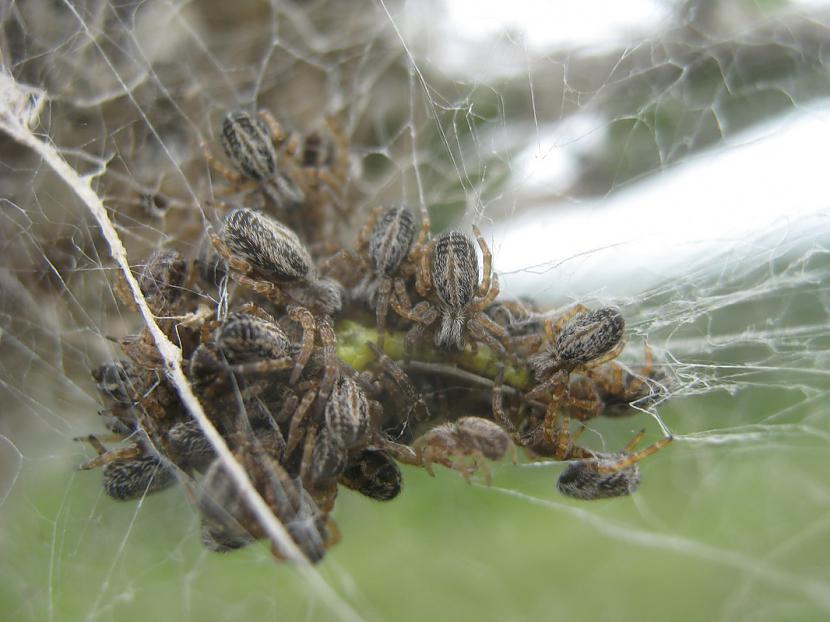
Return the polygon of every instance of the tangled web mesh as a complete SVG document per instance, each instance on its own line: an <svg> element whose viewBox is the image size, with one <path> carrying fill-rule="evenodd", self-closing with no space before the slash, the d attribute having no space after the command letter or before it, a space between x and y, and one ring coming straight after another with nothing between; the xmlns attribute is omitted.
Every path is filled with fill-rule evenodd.
<svg viewBox="0 0 830 622"><path fill-rule="evenodd" d="M827 67L830 15L819 3L631 3L590 19L575 13L549 14L548 3L380 2L45 2L40 0L0 8L0 185L2 262L0 266L0 508L2 512L0 608L14 619L234 619L238 617L382 619L440 618L463 602L471 617L525 618L550 615L627 619L663 616L668 607L689 619L818 619L830 611L828 421L828 220L821 149L830 130ZM222 180L209 172L200 144L219 154L218 127L225 110L267 108L292 130L319 130L326 115L338 118L351 142L351 191L357 217L329 233L349 245L374 206L404 202L429 212L434 231L479 224L491 248L504 295L529 297L545 309L613 304L621 308L630 334L622 362L641 366L646 340L671 382L669 399L646 400L635 417L592 419L582 440L596 449L616 450L643 426L656 438L664 425L676 442L643 463L643 486L632 498L583 504L564 500L553 487L562 463L495 464L493 486L438 469L436 479L406 468L404 495L386 507L346 494L335 512L345 537L321 566L275 564L266 546L219 557L200 548L197 516L184 495L171 491L119 505L103 495L97 474L72 470L90 456L73 438L99 429L102 404L89 373L120 354L111 338L138 332L145 320L119 302L117 240L134 270L155 249L172 244L191 254L206 223L217 224L211 202L221 200ZM400 581L414 595L434 595L403 604Z"/></svg>

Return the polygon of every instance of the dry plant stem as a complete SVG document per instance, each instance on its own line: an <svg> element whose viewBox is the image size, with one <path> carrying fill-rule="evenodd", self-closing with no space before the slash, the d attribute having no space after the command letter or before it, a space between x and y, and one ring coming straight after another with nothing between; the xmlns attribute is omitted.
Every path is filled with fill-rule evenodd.
<svg viewBox="0 0 830 622"><path fill-rule="evenodd" d="M36 124L38 111L46 100L45 93L37 93L38 100L33 104L33 93L21 88L11 76L0 72L0 128L20 144L35 151L78 196L94 216L110 248L110 253L119 266L141 314L165 363L167 375L176 388L183 402L204 433L238 486L246 501L269 536L287 559L294 561L331 608L343 620L361 620L360 616L330 588L293 541L282 524L273 514L248 477L244 469L236 460L222 437L206 416L183 371L181 350L168 339L158 325L129 266L125 249L108 216L102 200L91 187L92 176L81 176L64 160L49 140L36 137L29 126Z"/></svg>

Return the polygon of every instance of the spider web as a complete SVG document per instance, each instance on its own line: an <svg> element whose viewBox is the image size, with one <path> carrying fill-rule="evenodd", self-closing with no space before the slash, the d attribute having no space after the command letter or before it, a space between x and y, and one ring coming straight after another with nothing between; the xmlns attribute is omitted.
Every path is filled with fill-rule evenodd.
<svg viewBox="0 0 830 622"><path fill-rule="evenodd" d="M680 619L824 619L830 609L830 494L828 394L830 233L822 148L830 139L829 9L815 2L707 2L584 4L591 16L544 2L272 2L31 2L3 6L0 81L0 320L0 612L14 620L244 619L351 619L498 618L651 619L671 614ZM209 174L199 143L218 151L216 129L225 110L266 107L292 130L319 129L326 114L339 118L352 142L352 188L358 221L336 233L348 245L373 206L401 202L429 210L435 231L478 223L492 249L504 296L529 296L545 309L613 304L623 309L630 339L621 361L638 366L647 340L671 380L671 397L632 416L591 420L582 440L595 449L617 450L643 427L656 440L665 424L676 441L642 464L643 486L633 497L592 503L566 501L554 488L562 463L494 464L494 484L467 486L457 474L439 469L435 478L407 468L402 496L387 506L342 492L334 514L344 538L317 567L275 563L265 543L225 556L202 550L196 513L179 488L118 504L103 494L98 473L74 471L90 454L72 438L100 430L100 401L89 371L120 355L111 338L139 331L144 320L117 300L118 243L135 269L153 249L172 244L191 254L223 181Z"/></svg>

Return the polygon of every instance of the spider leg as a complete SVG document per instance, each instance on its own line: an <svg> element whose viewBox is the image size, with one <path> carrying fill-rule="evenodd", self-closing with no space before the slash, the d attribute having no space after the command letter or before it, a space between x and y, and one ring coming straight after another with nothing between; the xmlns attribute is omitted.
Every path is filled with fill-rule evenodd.
<svg viewBox="0 0 830 622"><path fill-rule="evenodd" d="M234 273L234 279L242 285L258 294L265 296L275 304L281 304L285 302L286 298L276 284L269 282L255 279L243 274Z"/></svg>
<svg viewBox="0 0 830 622"><path fill-rule="evenodd" d="M427 472L431 477L435 476L432 465L437 463L453 470L462 470L456 468L455 463L446 456L444 448L436 448L429 445L417 451L420 459L419 463ZM465 471L461 471L469 482L469 476Z"/></svg>
<svg viewBox="0 0 830 622"><path fill-rule="evenodd" d="M358 249L361 250L366 248L371 238L372 233L377 222L383 210L383 206L378 206L372 210L370 217L360 231L358 237Z"/></svg>
<svg viewBox="0 0 830 622"><path fill-rule="evenodd" d="M575 397L569 388L566 404L569 408L575 409L579 412L575 418L581 421L585 421L597 417L601 411L604 405L596 391L591 385L585 388L580 387L583 392L590 391L585 397ZM585 384L590 385L590 381Z"/></svg>
<svg viewBox="0 0 830 622"><path fill-rule="evenodd" d="M243 178L242 174L228 167L211 153L206 143L202 142L200 146L203 156L211 168L224 177L232 184L239 184Z"/></svg>
<svg viewBox="0 0 830 622"><path fill-rule="evenodd" d="M297 306L292 306L287 309L289 318L299 323L302 327L303 332L302 341L302 347L289 380L289 384L293 385L298 381L313 352L315 333L317 326L313 314L303 307Z"/></svg>
<svg viewBox="0 0 830 622"><path fill-rule="evenodd" d="M313 426L308 431L306 435L301 462L300 471L300 479L304 482L308 482L308 474L312 464L313 451L315 446L319 428L318 426Z"/></svg>
<svg viewBox="0 0 830 622"><path fill-rule="evenodd" d="M387 453L400 463L415 466L423 466L418 452L407 445L397 443L387 438L383 434L377 433L373 439L371 445L372 446Z"/></svg>
<svg viewBox="0 0 830 622"><path fill-rule="evenodd" d="M311 406L317 396L317 391L309 390L303 397L291 417L285 451L284 455L287 457L291 455L302 439L305 428L304 423L310 412Z"/></svg>
<svg viewBox="0 0 830 622"><path fill-rule="evenodd" d="M393 306L400 314L414 322L414 326L408 331L405 340L405 361L409 362L415 344L423 338L427 328L437 320L439 316L438 310L427 301L421 301L408 313L401 313L398 307Z"/></svg>
<svg viewBox="0 0 830 622"><path fill-rule="evenodd" d="M525 400L538 400L544 397L549 393L554 393L561 390L561 387L565 381L562 377L568 374L561 370L553 374L545 381L535 386L525 394Z"/></svg>
<svg viewBox="0 0 830 622"><path fill-rule="evenodd" d="M367 345L372 351L385 374L391 377L396 387L400 389L407 404L407 408L402 419L406 420L416 407L420 406L422 411L426 415L423 417L419 417L418 420L429 419L429 409L423 397L417 390L411 382L408 376L397 363L382 351L379 346L371 342L367 342Z"/></svg>
<svg viewBox="0 0 830 622"><path fill-rule="evenodd" d="M491 319L491 318L481 311L479 311L468 324L469 329L471 325L475 325L475 330L481 331L482 335L489 336L497 340L498 345L494 348L490 341L487 341L488 346L504 355L508 355L507 346L510 342L509 336L505 328ZM516 355L510 352L509 357L518 365L522 364Z"/></svg>
<svg viewBox="0 0 830 622"><path fill-rule="evenodd" d="M644 343L644 348L645 358L644 363L637 376L636 374L626 389L626 394L633 397L638 395L644 385L646 385L646 378L650 378L653 371L653 351L648 343Z"/></svg>
<svg viewBox="0 0 830 622"><path fill-rule="evenodd" d="M86 437L81 437L78 439L89 443L96 451L99 455L92 459L77 467L78 470L89 470L97 468L113 462L125 461L140 457L143 453L141 447L137 445L115 449L107 450L93 434Z"/></svg>
<svg viewBox="0 0 830 622"><path fill-rule="evenodd" d="M332 173L343 185L348 181L349 168L350 140L343 128L334 116L328 116L326 119L326 124L330 133L334 137L336 144L336 157L332 166Z"/></svg>
<svg viewBox="0 0 830 622"><path fill-rule="evenodd" d="M547 443L552 449L554 458L558 460L565 460L570 454L570 450L572 446L569 431L569 426L570 418L566 416L562 416L562 423L558 425L559 414L555 407L551 408L556 402L551 402L548 406L543 424L543 435Z"/></svg>
<svg viewBox="0 0 830 622"><path fill-rule="evenodd" d="M479 311L478 316L474 317L467 321L467 329L473 340L472 344L474 352L476 349L476 342L484 342L493 352L498 354L503 357L509 356L505 346L492 333L488 332L487 327L485 327L486 321L478 321L482 318L487 317Z"/></svg>
<svg viewBox="0 0 830 622"><path fill-rule="evenodd" d="M317 413L321 413L327 402L339 374L339 369L336 350L336 334L328 317L324 317L319 323L318 328L318 334L322 343L322 347L324 363L324 373L318 389L318 397L315 408Z"/></svg>
<svg viewBox="0 0 830 622"><path fill-rule="evenodd" d="M250 274L253 270L253 266L246 261L238 257L234 256L230 249L216 232L209 228L208 232L211 240L214 247L223 259L228 262L230 268L243 274Z"/></svg>
<svg viewBox="0 0 830 622"><path fill-rule="evenodd" d="M382 348L385 340L386 321L393 281L388 277L383 277L377 292L376 307L376 323L378 334L377 342L380 348Z"/></svg>
<svg viewBox="0 0 830 622"><path fill-rule="evenodd" d="M478 295L489 298L492 272L492 254L479 229L476 225L471 225L479 246L482 252L483 262L483 271L482 280L478 288ZM484 307L488 306L495 298L498 293L498 290L491 300Z"/></svg>
<svg viewBox="0 0 830 622"><path fill-rule="evenodd" d="M623 457L616 461L609 464L596 464L591 468L600 473L613 473L627 468L639 462L645 458L655 453L664 447L670 444L673 440L673 436L667 436L657 441L651 445L643 449L633 453L628 453ZM643 437L645 431L641 431L626 447L627 450L633 448Z"/></svg>
<svg viewBox="0 0 830 622"><path fill-rule="evenodd" d="M497 274L492 274L491 283L489 289L484 297L476 300L473 307L479 310L483 310L489 307L496 299L500 291L499 280Z"/></svg>
<svg viewBox="0 0 830 622"><path fill-rule="evenodd" d="M511 432L515 431L512 423L507 416L504 410L503 403L503 388L505 369L503 364L499 362L497 374L495 378L491 396L492 404L492 410L494 418L497 422Z"/></svg>
<svg viewBox="0 0 830 622"><path fill-rule="evenodd" d="M296 160L300 153L300 148L302 141L300 137L295 132L282 139L281 146L282 151L289 159Z"/></svg>
<svg viewBox="0 0 830 622"><path fill-rule="evenodd" d="M420 255L419 261L416 272L416 289L423 298L427 298L432 287L430 269L430 259L432 252L434 242L430 242Z"/></svg>
<svg viewBox="0 0 830 622"><path fill-rule="evenodd" d="M240 375L260 374L264 374L276 371L280 371L293 368L295 364L294 360L290 357L280 357L282 358L232 365L227 369L232 373Z"/></svg>
<svg viewBox="0 0 830 622"><path fill-rule="evenodd" d="M402 307L406 309L411 309L412 305L409 296L407 292L405 283L402 278L398 277L393 279L393 286L396 297Z"/></svg>
<svg viewBox="0 0 830 622"><path fill-rule="evenodd" d="M249 301L242 305L237 311L241 313L252 315L265 320L271 323L274 323L274 317L262 308L257 305L253 302Z"/></svg>
<svg viewBox="0 0 830 622"><path fill-rule="evenodd" d="M282 126L268 110L262 109L257 113L260 118L266 125L269 129L274 145L277 146L281 145L286 139L286 133Z"/></svg>
<svg viewBox="0 0 830 622"><path fill-rule="evenodd" d="M478 470L483 474L486 486L490 486L492 483L492 471L484 456L480 450L473 450L471 455L474 465L474 470ZM465 473L465 478L469 484L469 475Z"/></svg>
<svg viewBox="0 0 830 622"><path fill-rule="evenodd" d="M418 263L426 248L426 243L430 230L430 220L428 210L422 206L421 209L421 227L416 241L409 255L409 259L416 263Z"/></svg>
<svg viewBox="0 0 830 622"><path fill-rule="evenodd" d="M627 340L624 336L611 351L609 351L598 358L593 360L582 366L582 369L591 369L608 362L612 360L618 356L626 346Z"/></svg>

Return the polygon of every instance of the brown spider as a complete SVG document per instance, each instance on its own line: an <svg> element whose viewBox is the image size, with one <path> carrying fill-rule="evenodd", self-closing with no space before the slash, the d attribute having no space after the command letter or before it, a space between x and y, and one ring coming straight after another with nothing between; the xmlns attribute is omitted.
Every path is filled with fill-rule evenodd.
<svg viewBox="0 0 830 622"><path fill-rule="evenodd" d="M271 320L247 313L230 313L216 329L211 339L207 330L209 323L205 327L202 343L191 356L189 364L190 377L197 387L204 387L204 396L213 397L220 391L226 391L233 385L228 385L230 374L240 377L265 374L293 369L296 363L291 354L291 345L287 337L278 325Z"/></svg>
<svg viewBox="0 0 830 622"><path fill-rule="evenodd" d="M375 500L382 501L388 501L397 497L401 490L402 475L398 466L386 453L376 450L366 448L350 459L340 478L339 482L345 486Z"/></svg>
<svg viewBox="0 0 830 622"><path fill-rule="evenodd" d="M170 487L175 481L174 473L153 453L146 451L142 443L137 442L125 447L108 450L94 434L74 439L88 443L99 453L97 457L79 466L77 470L89 470L103 466L103 486L106 494L116 500L133 500Z"/></svg>
<svg viewBox="0 0 830 622"><path fill-rule="evenodd" d="M519 432L503 410L501 384L504 372L500 371L493 392L493 410L495 418L510 431L516 443L527 449L534 456L548 457L558 461L574 461L562 475L558 485L563 494L578 498L590 499L624 495L634 491L639 483L639 462L672 442L671 435L660 439L642 450L633 451L644 435L644 431L639 433L620 453L595 452L576 445L576 441L585 429L583 425L574 435L570 433L570 413L563 413L559 424L557 413L548 409L542 424L534 427L528 432ZM581 399L568 401L569 412L583 412L585 420L597 415L602 404L594 389L593 397L585 397L584 393L579 395Z"/></svg>
<svg viewBox="0 0 830 622"><path fill-rule="evenodd" d="M369 401L358 383L348 377L341 377L336 383L332 392L325 406L325 419L326 427L332 440L346 449L365 445L369 438L371 421Z"/></svg>
<svg viewBox="0 0 830 622"><path fill-rule="evenodd" d="M406 339L407 357L411 354L414 344L421 339L427 329L440 320L438 327L434 331L434 343L438 348L463 350L465 346L465 336L468 332L475 342L483 342L493 350L503 355L508 355L504 343L509 336L504 328L493 321L483 310L489 307L499 294L498 277L492 273L492 256L478 228L472 226L483 255L483 278L479 284L479 266L474 244L466 235L456 231L444 233L431 242L421 256L421 261L416 273L416 287L419 294L426 299L433 291L436 301L424 300L411 309L406 307L408 300L396 298L390 302L397 313L415 323L408 333Z"/></svg>
<svg viewBox="0 0 830 622"><path fill-rule="evenodd" d="M310 220L325 220L327 215L323 212L310 219L306 212L320 212L327 204L342 211L342 193L348 180L349 160L349 140L333 117L326 120L328 129L335 142L334 148L328 149L319 135L313 133L304 142L298 134L288 135L279 123L268 111L262 110L254 116L240 109L227 114L223 120L221 130L221 142L225 153L234 168L229 168L212 155L203 143L202 150L209 165L232 183L227 193L236 193L258 188L282 215L291 219L297 229Z"/></svg>
<svg viewBox="0 0 830 622"><path fill-rule="evenodd" d="M368 272L354 289L354 297L366 300L371 307L375 309L378 332L378 345L383 348L388 310L390 299L396 298L404 308L411 308L404 278L415 273L417 262L429 230L429 220L425 213L417 241L415 240L416 220L411 210L404 205L384 209L379 207L374 210L371 217L359 234L357 255L338 253L330 263L345 255L347 265L356 263L357 272Z"/></svg>
<svg viewBox="0 0 830 622"><path fill-rule="evenodd" d="M333 505L337 490L337 481L346 468L349 454L365 446L370 439L370 403L357 382L348 377L340 377L335 384L325 405L324 425L312 425L306 432L304 447L300 469L300 476L306 487L321 507L327 510ZM294 417L289 442L296 444L299 417Z"/></svg>
<svg viewBox="0 0 830 622"><path fill-rule="evenodd" d="M501 460L512 448L515 463L515 446L511 443L510 436L504 429L494 422L478 417L462 417L455 422L437 426L420 437L413 443L413 448L416 452L421 465L433 476L432 464L438 463L460 472L469 484L471 473L479 469L483 472L486 484L490 485L492 477L490 469L484 459ZM465 464L463 458L468 456L472 459L472 465ZM463 459L456 462L452 458L456 456Z"/></svg>
<svg viewBox="0 0 830 622"><path fill-rule="evenodd" d="M429 409L423 396L412 383L408 374L390 357L383 352L377 344L367 341L366 346L372 351L376 359L375 369L371 372L367 372L361 375L362 379L366 380L367 376L372 393L378 400L383 392L388 393L395 407L396 417L396 423L400 423L405 426L429 419L430 415Z"/></svg>
<svg viewBox="0 0 830 622"><path fill-rule="evenodd" d="M640 483L640 473L638 461L668 443L668 441L646 453L633 451L646 432L642 431L625 446L620 453L606 453L596 452L592 459L578 460L569 464L557 480L557 488L564 495L583 500L595 500L628 495L636 491Z"/></svg>
<svg viewBox="0 0 830 622"><path fill-rule="evenodd" d="M576 445L575 441L584 428L574 435L569 432L571 413L576 413L578 418L583 420L598 415L604 404L595 384L582 379L571 382L571 373L583 373L591 377L591 370L617 356L624 346L624 321L619 311L609 308L590 311L579 305L575 309L564 315L554 325L549 319L544 323L548 345L529 359L529 365L538 383L524 398L530 400L549 397L543 422L527 432L519 432L503 408L503 368L499 372L492 392L492 406L495 419L511 431L515 441L535 454L561 460L582 460L587 468L601 474L607 474L627 469L671 442L672 437L666 437L639 451L632 453L627 452L637 444L631 443L624 452L598 461L596 453ZM559 424L559 405L565 405L569 412L562 412Z"/></svg>
<svg viewBox="0 0 830 622"><path fill-rule="evenodd" d="M212 233L211 238L216 249L226 261L239 282L279 304L295 304L325 314L335 313L342 308L341 287L336 281L320 277L308 251L292 230L276 220L260 212L245 207L230 211L225 218L219 235Z"/></svg>
<svg viewBox="0 0 830 622"><path fill-rule="evenodd" d="M161 373L152 369L146 369L128 360L104 364L91 372L98 391L104 398L109 407L99 413L104 417L104 423L111 431L125 436L136 430L138 414L146 414L158 420L169 418L182 411L182 407L175 390Z"/></svg>
<svg viewBox="0 0 830 622"><path fill-rule="evenodd" d="M651 347L644 344L644 361L642 365L629 370L613 361L603 366L591 369L586 372L596 388L597 393L603 404L603 414L607 416L623 416L636 411L630 407L634 405L642 408L668 398L670 381L663 370L654 369L653 353Z"/></svg>
<svg viewBox="0 0 830 622"><path fill-rule="evenodd" d="M567 401L570 375L574 373L583 373L615 358L625 346L624 320L618 309L604 308L592 311L578 304L574 309L564 314L554 323L549 319L544 322L547 344L542 345L540 352L528 358L528 364L538 384L526 396L531 400L549 396L548 417L554 419L560 402Z"/></svg>
<svg viewBox="0 0 830 622"><path fill-rule="evenodd" d="M171 249L158 249L147 259L138 276L138 283L148 305L153 313L158 316L178 314L186 300L187 287L191 278L190 266L180 253ZM114 288L121 301L133 310L137 308L133 296L120 272Z"/></svg>
<svg viewBox="0 0 830 622"><path fill-rule="evenodd" d="M325 512L321 512L298 480L290 477L283 467L242 424L233 439L234 456L245 469L250 479L273 513L285 526L295 543L306 557L313 563L320 561L328 548L338 540L336 527ZM212 551L225 551L241 547L267 535L259 521L247 505L239 489L221 461L217 460L207 470L197 504L202 520L202 542ZM271 543L275 556L283 557L276 543Z"/></svg>

